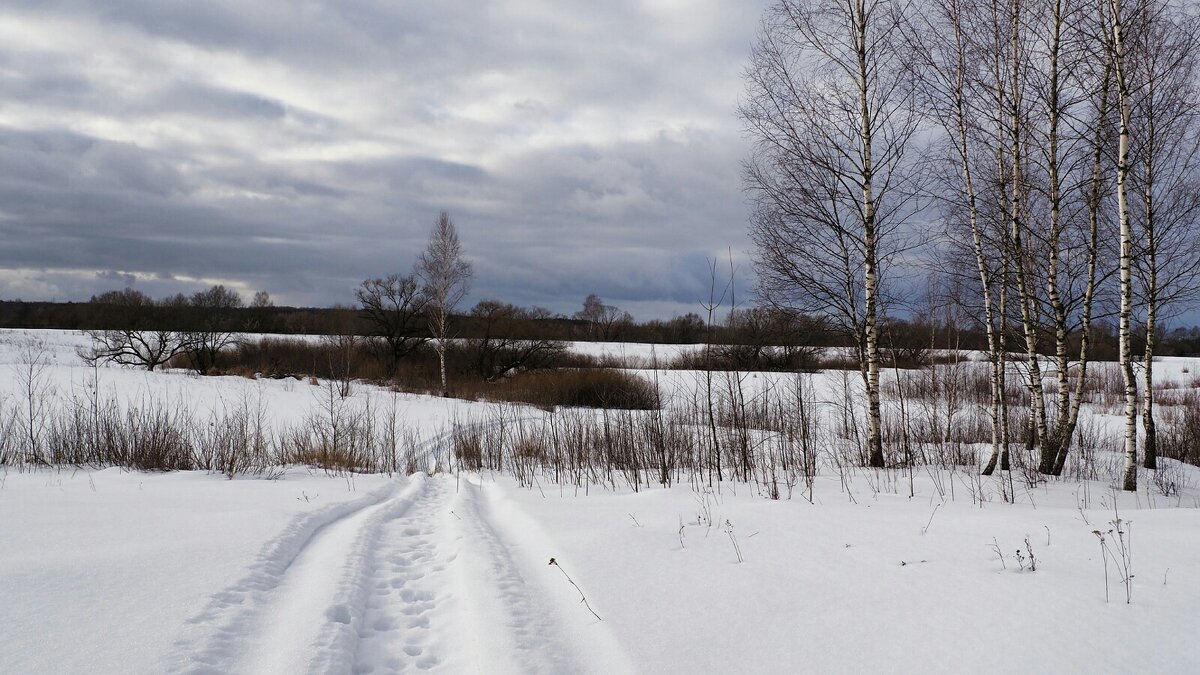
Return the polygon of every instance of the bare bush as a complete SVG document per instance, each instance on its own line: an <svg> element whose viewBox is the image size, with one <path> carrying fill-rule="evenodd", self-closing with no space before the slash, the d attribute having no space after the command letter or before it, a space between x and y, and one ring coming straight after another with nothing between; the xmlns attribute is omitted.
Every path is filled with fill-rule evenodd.
<svg viewBox="0 0 1200 675"><path fill-rule="evenodd" d="M549 316L548 310L540 309L529 310L509 304L490 300L483 300L472 309L471 315L482 325L482 336L469 341L469 348L475 352L474 361L478 375L488 382L494 382L514 372L540 369L554 366L567 348L563 342L542 338L517 338L516 325L543 319Z"/></svg>
<svg viewBox="0 0 1200 675"><path fill-rule="evenodd" d="M182 336L182 353L186 355L190 366L196 373L204 375L214 370L221 355L236 343L240 322L236 313L244 304L237 292L219 284L208 289L195 293L188 303L186 311L190 327Z"/></svg>
<svg viewBox="0 0 1200 675"><path fill-rule="evenodd" d="M50 400L54 393L53 384L48 380L46 371L50 364L51 356L44 343L35 339L30 339L22 342L19 349L20 361L12 366L21 397L19 402L20 412L16 419L25 449L25 460L32 464L46 463L44 438L51 421L48 412Z"/></svg>
<svg viewBox="0 0 1200 675"><path fill-rule="evenodd" d="M1176 406L1169 415L1164 415L1165 424L1158 431L1158 451L1160 456L1200 466L1200 394L1191 392L1180 398L1180 405Z"/></svg>
<svg viewBox="0 0 1200 675"><path fill-rule="evenodd" d="M159 366L165 365L175 356L184 353L187 346L184 334L177 331L157 329L137 330L139 329L119 329L87 332L92 341L91 347L80 352L79 356L87 363L110 362L121 365L139 367L152 371Z"/></svg>
<svg viewBox="0 0 1200 675"><path fill-rule="evenodd" d="M378 340L374 343L382 346L381 352L385 352L390 371L394 371L402 359L428 342L429 338L428 326L424 312L429 300L414 274L406 275L394 274L387 277L365 280L356 291L356 296L371 328L370 336Z"/></svg>

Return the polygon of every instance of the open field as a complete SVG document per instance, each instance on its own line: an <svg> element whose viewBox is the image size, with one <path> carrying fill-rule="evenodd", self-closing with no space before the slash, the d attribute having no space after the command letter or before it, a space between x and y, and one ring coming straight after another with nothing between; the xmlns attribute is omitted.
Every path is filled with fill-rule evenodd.
<svg viewBox="0 0 1200 675"><path fill-rule="evenodd" d="M74 352L87 338L73 333L5 331L0 335L5 464L0 467L0 670L15 672L596 672L1196 672L1200 665L1193 624L1200 611L1200 469L1165 458L1158 472L1144 472L1136 494L1112 489L1120 474L1118 409L1097 377L1065 477L1045 479L1028 470L1016 446L1013 471L980 477L979 409L961 364L962 386L947 396L948 369L887 374L888 469L864 470L856 462L859 410L856 373L736 373L635 369L662 391L662 411L558 410L420 396L353 382L343 396L340 383L200 376L83 365ZM30 444L45 458L81 429L156 442L168 458L206 467L188 471L137 471L96 461L29 463ZM1158 369L1177 405L1162 405L1167 423L1182 419L1198 360L1164 359ZM574 348L661 359L660 347L586 345ZM109 457L110 439L78 438L69 451Z"/></svg>

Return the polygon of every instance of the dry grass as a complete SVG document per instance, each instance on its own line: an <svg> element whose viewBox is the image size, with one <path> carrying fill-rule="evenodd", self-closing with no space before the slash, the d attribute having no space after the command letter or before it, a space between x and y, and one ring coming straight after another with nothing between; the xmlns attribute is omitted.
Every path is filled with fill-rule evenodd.
<svg viewBox="0 0 1200 675"><path fill-rule="evenodd" d="M1157 443L1159 456L1195 465L1200 465L1200 393L1193 390L1181 395L1171 407L1164 407L1159 409L1161 424L1157 425Z"/></svg>

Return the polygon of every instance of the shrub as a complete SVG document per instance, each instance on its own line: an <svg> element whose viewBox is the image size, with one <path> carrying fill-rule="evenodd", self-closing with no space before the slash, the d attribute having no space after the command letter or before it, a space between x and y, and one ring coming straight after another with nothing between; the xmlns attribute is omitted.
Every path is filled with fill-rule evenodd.
<svg viewBox="0 0 1200 675"><path fill-rule="evenodd" d="M661 400L656 386L641 377L624 371L612 369L591 368L587 369L565 369L525 373L490 384L483 383L475 385L476 398L495 401L523 402L547 409L558 407L578 407L612 409L652 410L661 408Z"/></svg>
<svg viewBox="0 0 1200 675"><path fill-rule="evenodd" d="M1168 423L1158 427L1157 440L1158 455L1195 465L1200 465L1200 395L1190 391L1186 396L1181 397L1180 406L1163 415Z"/></svg>
<svg viewBox="0 0 1200 675"><path fill-rule="evenodd" d="M700 349L682 353L665 366L670 369L691 370L780 372L812 372L822 367L819 348L812 347L790 346L736 345L712 345L710 349Z"/></svg>

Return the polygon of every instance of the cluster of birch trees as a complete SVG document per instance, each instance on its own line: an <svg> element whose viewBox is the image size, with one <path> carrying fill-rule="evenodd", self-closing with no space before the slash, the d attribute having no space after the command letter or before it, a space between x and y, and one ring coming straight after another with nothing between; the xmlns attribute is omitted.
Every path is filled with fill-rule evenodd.
<svg viewBox="0 0 1200 675"><path fill-rule="evenodd" d="M746 167L747 186L756 203L752 223L762 297L772 305L830 314L855 341L867 400L871 465L882 466L879 317L886 307L885 276L890 266L924 258L938 271L972 281L966 307L987 334L991 369L992 454L983 472L1008 468L1010 433L1006 380L1017 376L1028 390L1041 474L1062 473L1079 417L1093 322L1116 315L1119 328L1119 358L1125 386L1125 489L1136 490L1138 419L1142 419L1145 467L1156 468L1153 386L1154 335L1165 310L1196 287L1196 236L1192 233L1200 213L1200 121L1195 7L1163 0L781 0L768 10L747 73L748 91L740 113L757 145ZM937 220L940 246L919 246L930 220ZM1135 353L1134 332L1145 336Z"/></svg>

